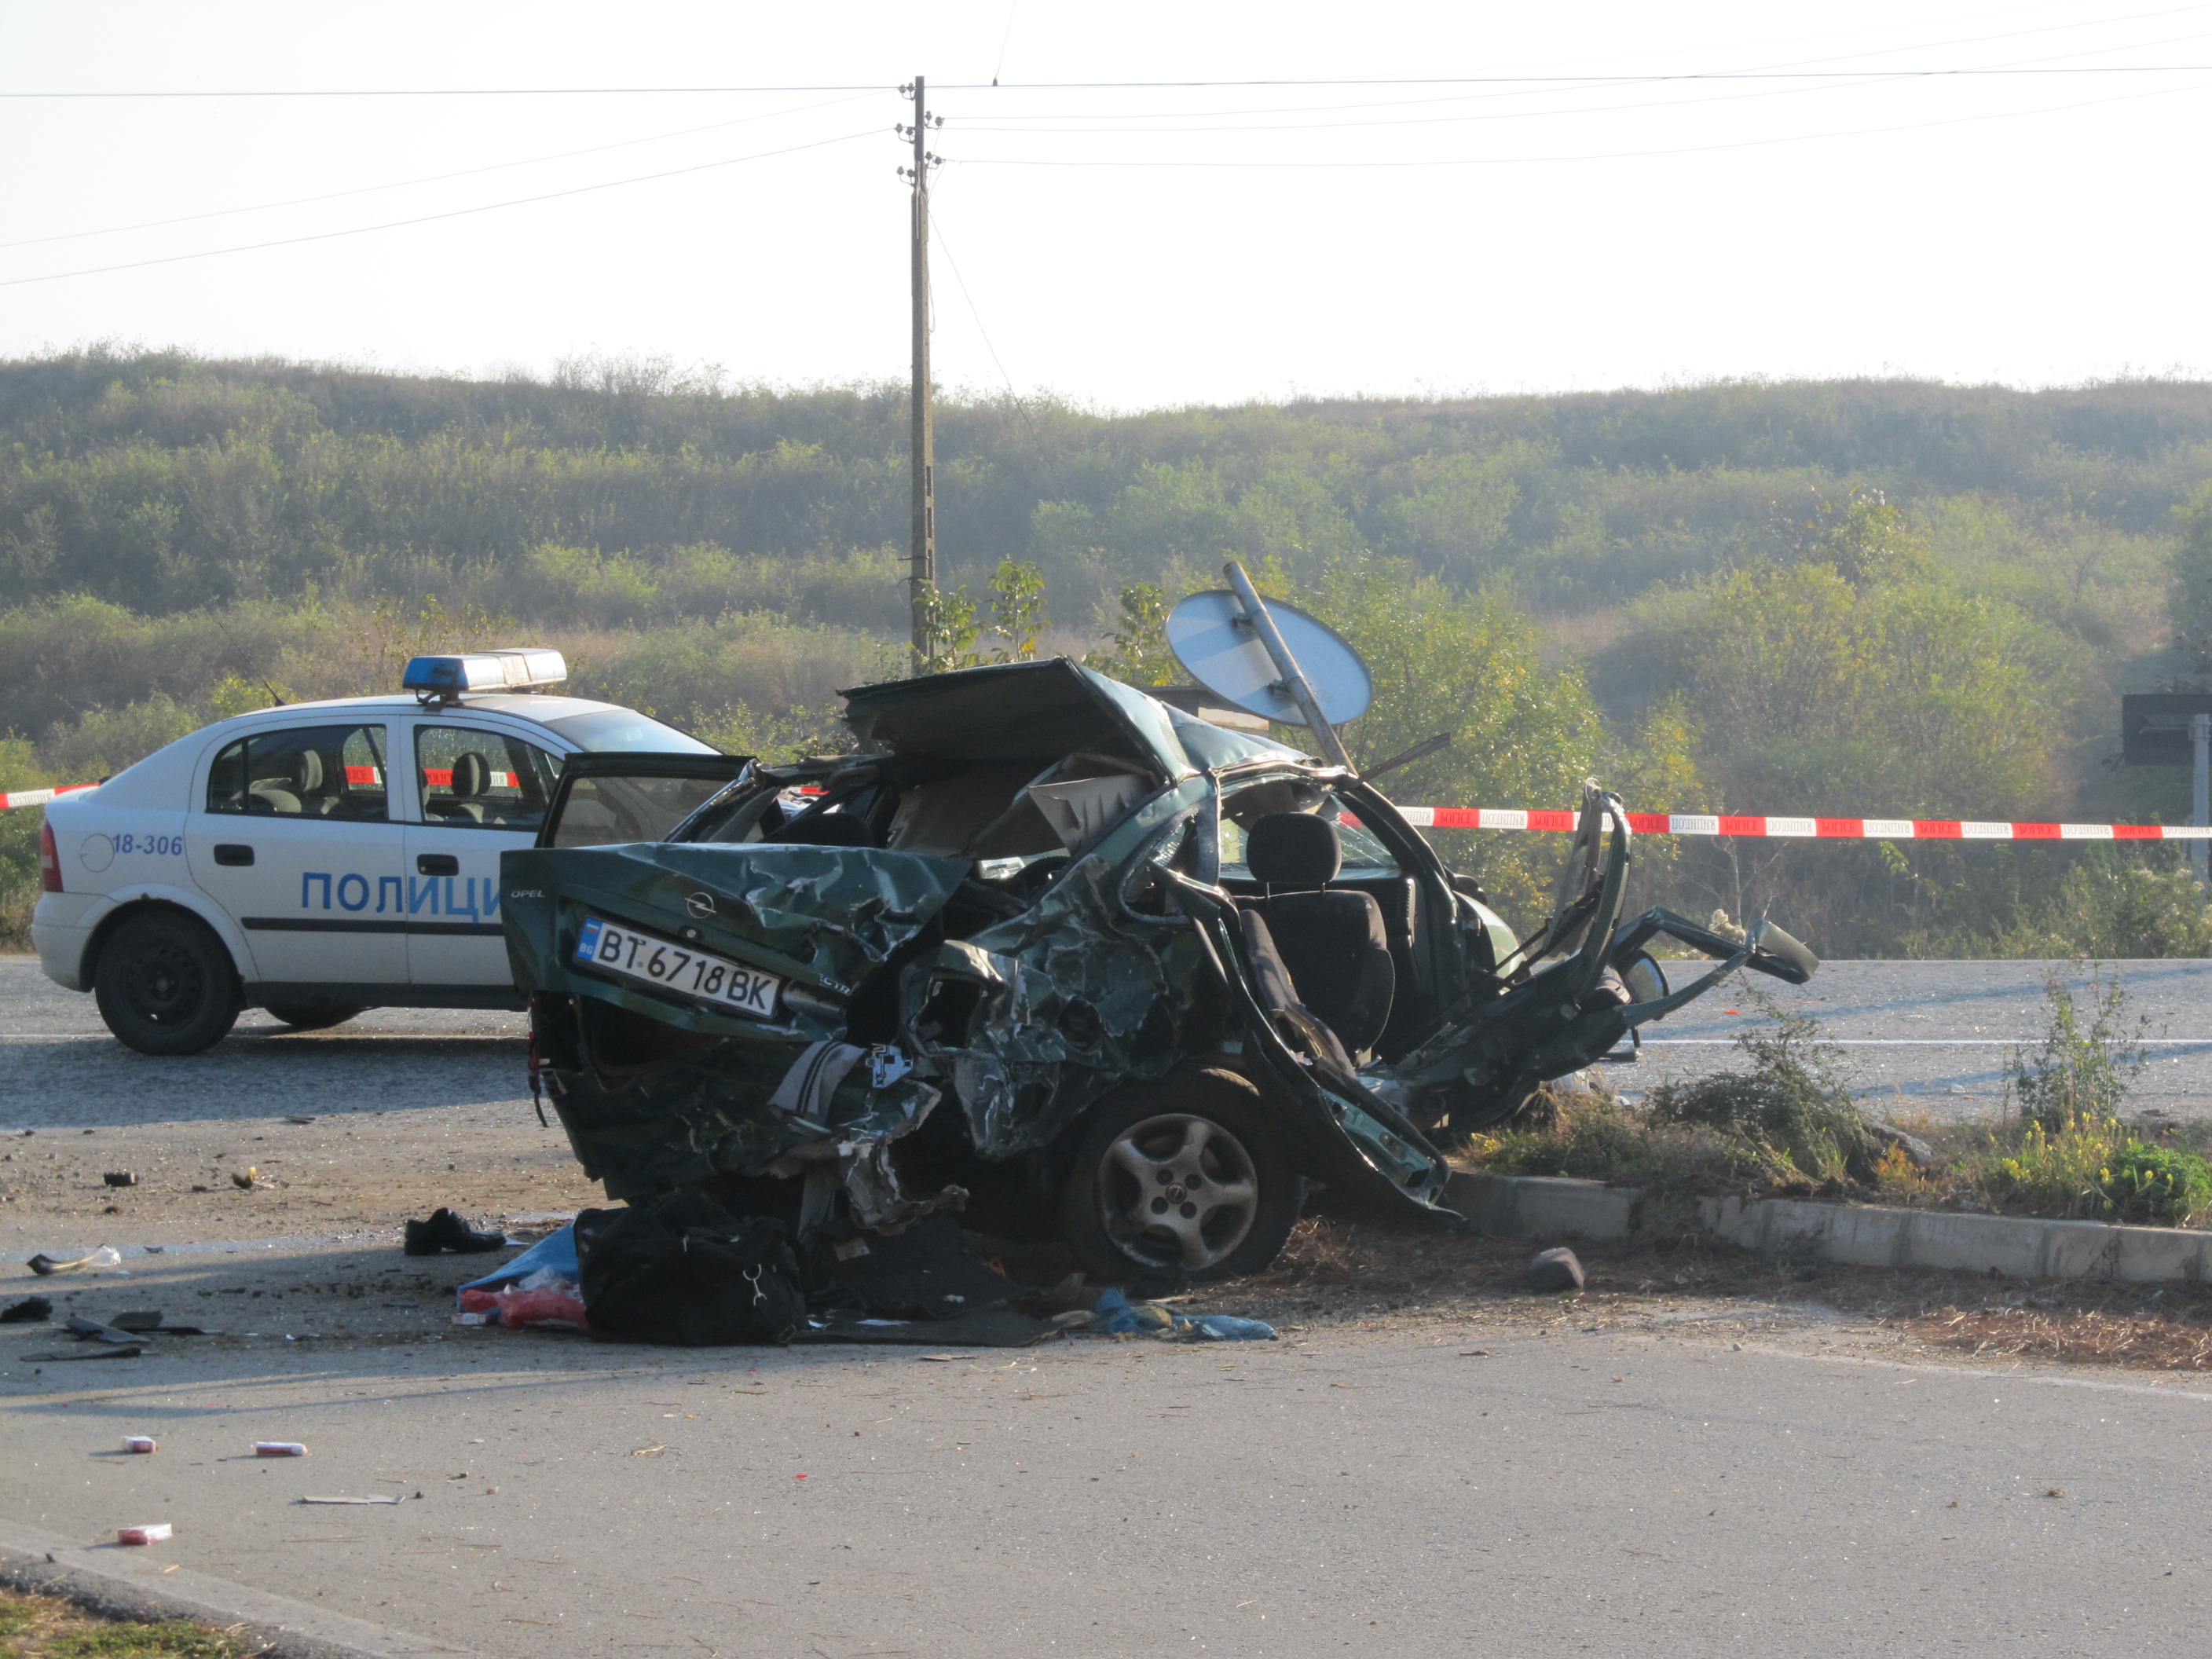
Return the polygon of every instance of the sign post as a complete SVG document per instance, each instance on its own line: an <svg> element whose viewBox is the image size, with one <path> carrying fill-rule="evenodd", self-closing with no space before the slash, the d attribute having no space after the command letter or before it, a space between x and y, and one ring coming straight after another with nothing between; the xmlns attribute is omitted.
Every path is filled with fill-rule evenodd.
<svg viewBox="0 0 2212 1659"><path fill-rule="evenodd" d="M2191 824L2201 828L2212 824L2212 693L2160 693L2123 695L2123 763L2128 765L2193 765L2193 783ZM2191 868L2201 893L2212 891L2212 872L2208 872L2208 842L2197 837L2191 842Z"/></svg>

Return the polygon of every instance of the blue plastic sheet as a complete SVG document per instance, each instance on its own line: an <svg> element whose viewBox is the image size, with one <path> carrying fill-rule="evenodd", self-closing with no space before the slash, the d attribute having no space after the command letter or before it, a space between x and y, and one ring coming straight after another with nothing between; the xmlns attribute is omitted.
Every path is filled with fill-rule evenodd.
<svg viewBox="0 0 2212 1659"><path fill-rule="evenodd" d="M580 1279L580 1267L573 1222L536 1243L490 1273L458 1287L456 1293L458 1309L459 1292L470 1290L495 1290L518 1282L543 1269L552 1269L572 1281Z"/></svg>
<svg viewBox="0 0 2212 1659"><path fill-rule="evenodd" d="M1277 1333L1263 1322L1225 1315L1182 1315L1153 1303L1131 1304L1120 1289L1109 1289L1102 1295L1094 1310L1096 1319L1089 1329L1106 1334L1145 1334L1188 1340L1275 1340Z"/></svg>

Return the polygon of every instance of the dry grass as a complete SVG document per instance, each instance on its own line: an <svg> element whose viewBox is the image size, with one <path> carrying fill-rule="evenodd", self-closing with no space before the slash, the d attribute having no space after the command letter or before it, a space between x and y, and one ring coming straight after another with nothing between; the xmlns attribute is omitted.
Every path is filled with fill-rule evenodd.
<svg viewBox="0 0 2212 1659"><path fill-rule="evenodd" d="M0 1659L240 1659L261 1649L228 1632L187 1621L149 1622L101 1620L63 1600L0 1589Z"/></svg>

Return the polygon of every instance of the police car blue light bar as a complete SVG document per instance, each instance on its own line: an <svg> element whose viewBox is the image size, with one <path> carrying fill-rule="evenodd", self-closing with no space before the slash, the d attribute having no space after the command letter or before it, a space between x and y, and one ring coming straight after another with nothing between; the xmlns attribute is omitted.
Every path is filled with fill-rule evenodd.
<svg viewBox="0 0 2212 1659"><path fill-rule="evenodd" d="M403 676L403 689L425 695L456 696L471 692L532 690L564 682L568 677L564 657L556 650L535 647L507 649L460 654L418 656L410 660Z"/></svg>

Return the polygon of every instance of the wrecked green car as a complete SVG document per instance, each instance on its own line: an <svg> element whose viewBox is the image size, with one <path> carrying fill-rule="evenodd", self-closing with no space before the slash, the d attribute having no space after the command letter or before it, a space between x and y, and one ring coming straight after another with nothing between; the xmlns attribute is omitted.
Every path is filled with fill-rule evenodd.
<svg viewBox="0 0 2212 1659"><path fill-rule="evenodd" d="M846 692L859 753L783 767L709 756L582 756L565 772L537 848L503 855L504 923L516 981L530 996L533 1068L587 1173L620 1200L699 1186L732 1211L778 1216L804 1237L828 1224L889 1231L949 1206L969 1228L1011 1241L1061 1240L1096 1279L1146 1285L1254 1272L1276 1255L1312 1188L1338 1201L1450 1220L1443 1146L1510 1115L1540 1083L1588 1066L1741 966L1802 984L1818 964L1804 946L1764 922L1733 939L1662 910L1623 919L1632 836L1619 798L1589 787L1547 926L1522 941L1374 787L1260 736L1212 725L1065 659L989 666ZM1649 946L1663 936L1715 960L1695 981L1672 992Z"/></svg>

